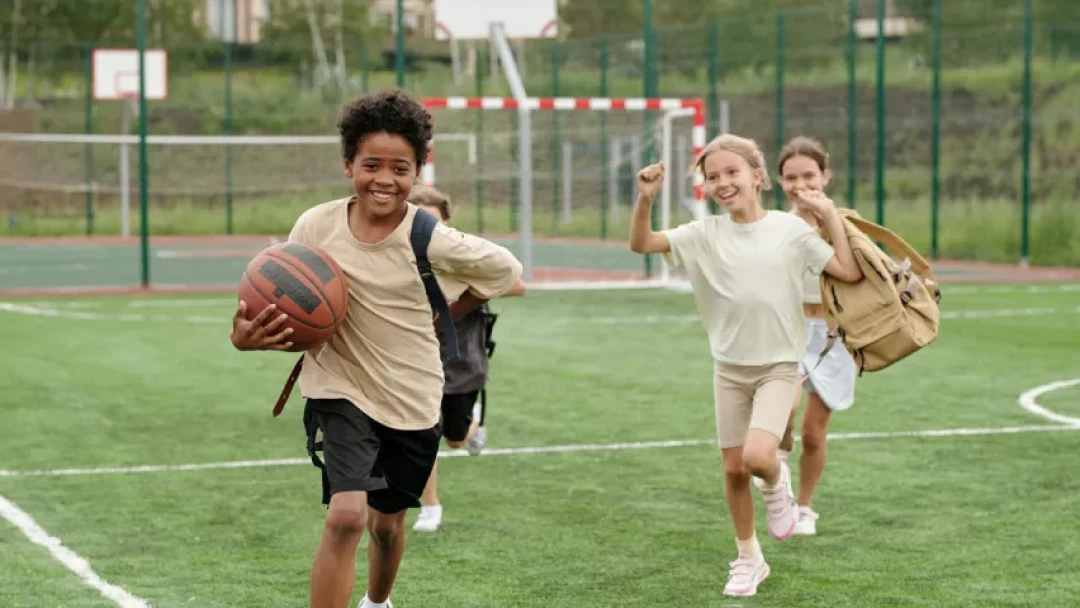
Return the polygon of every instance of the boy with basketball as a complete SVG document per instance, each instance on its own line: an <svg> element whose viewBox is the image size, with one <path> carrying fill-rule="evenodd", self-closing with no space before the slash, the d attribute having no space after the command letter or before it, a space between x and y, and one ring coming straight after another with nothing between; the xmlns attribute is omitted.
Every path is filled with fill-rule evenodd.
<svg viewBox="0 0 1080 608"><path fill-rule="evenodd" d="M478 455L486 443L486 429L481 425L482 413L479 398L488 380L487 324L492 317L486 304L454 321L461 357L444 365L445 383L441 406L441 421L443 436L448 446L455 449L465 446L471 454ZM422 532L435 532L441 524L443 509L437 494L438 465L436 465L423 492L421 511L412 529ZM439 218L441 222L448 223L452 215L450 200L444 193L431 188L414 188L409 200ZM440 282L449 299L455 299L464 287L441 278ZM520 281L502 297L524 295L526 285Z"/></svg>
<svg viewBox="0 0 1080 608"><path fill-rule="evenodd" d="M354 196L309 208L297 221L288 240L323 249L340 264L349 282L348 312L342 327L325 342L305 354L299 380L308 410L321 430L330 497L324 529L312 566L310 597L311 608L344 608L349 605L355 579L355 553L365 529L369 531L367 591L360 608L390 607L389 596L404 552L406 508L415 508L434 465L440 440L439 415L444 382L439 340L409 238L419 208L406 202L428 153L433 131L431 116L416 101L398 90L363 96L343 106L339 121L345 176L352 180ZM454 317L463 315L489 299L503 295L518 282L523 267L507 249L438 223L426 252L435 273L462 286L462 294L450 309ZM268 312L247 322L242 301L233 322L232 342L238 349L284 350L289 338Z"/></svg>
<svg viewBox="0 0 1080 608"><path fill-rule="evenodd" d="M707 192L729 213L711 216L660 233L650 229L651 206L664 181L664 164L648 166L638 173L638 199L631 223L630 248L637 253L663 253L671 266L686 268L701 320L706 328L714 361L714 404L719 446L722 451L726 501L735 527L738 558L731 563L724 595L751 596L770 572L755 534L751 476L765 480L759 488L766 505L768 531L780 541L789 538L797 522L797 510L789 492L789 481L782 476L776 451L798 389L797 366L805 351L802 309L802 282L805 274L827 272L843 281L856 281L862 276L845 238L837 239L835 250L804 221L790 214L763 209L760 192L771 187L762 154L754 141L728 134L710 141L695 161L695 168L704 174ZM833 203L822 196L807 195L799 200L836 236L845 232Z"/></svg>

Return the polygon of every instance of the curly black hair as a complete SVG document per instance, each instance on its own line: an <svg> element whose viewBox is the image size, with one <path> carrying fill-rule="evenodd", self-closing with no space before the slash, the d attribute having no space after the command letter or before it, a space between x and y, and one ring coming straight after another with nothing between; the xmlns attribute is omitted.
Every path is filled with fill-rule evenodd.
<svg viewBox="0 0 1080 608"><path fill-rule="evenodd" d="M342 154L347 161L353 160L363 139L374 133L385 132L403 137L414 149L418 168L424 165L433 136L433 123L431 115L413 98L401 90L387 90L361 96L347 103L342 107L338 122L338 128L341 138Z"/></svg>

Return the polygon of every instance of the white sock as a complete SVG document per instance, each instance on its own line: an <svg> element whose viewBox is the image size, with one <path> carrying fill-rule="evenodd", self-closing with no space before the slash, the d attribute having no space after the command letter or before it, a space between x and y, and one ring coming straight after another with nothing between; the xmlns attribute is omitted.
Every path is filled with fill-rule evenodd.
<svg viewBox="0 0 1080 608"><path fill-rule="evenodd" d="M386 602L378 603L374 602L365 595L361 603L359 608L389 608L389 598Z"/></svg>
<svg viewBox="0 0 1080 608"><path fill-rule="evenodd" d="M781 461L788 464L791 453L790 451L778 450L778 454Z"/></svg>
<svg viewBox="0 0 1080 608"><path fill-rule="evenodd" d="M764 560L762 550L755 533L751 538L746 540L736 539L739 556L750 558L756 561Z"/></svg>

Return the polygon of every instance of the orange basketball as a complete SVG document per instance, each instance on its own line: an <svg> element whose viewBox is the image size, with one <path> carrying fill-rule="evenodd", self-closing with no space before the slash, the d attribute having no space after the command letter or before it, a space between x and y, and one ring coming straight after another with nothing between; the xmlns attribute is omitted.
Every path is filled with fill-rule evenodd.
<svg viewBox="0 0 1080 608"><path fill-rule="evenodd" d="M237 296L247 304L246 316L250 321L271 304L276 304L279 311L289 316L282 328L292 328L293 332L287 340L293 342L292 351L306 351L322 343L334 333L345 318L348 306L348 284L345 274L332 257L320 249L296 243L280 243L264 249L251 260L243 274Z"/></svg>

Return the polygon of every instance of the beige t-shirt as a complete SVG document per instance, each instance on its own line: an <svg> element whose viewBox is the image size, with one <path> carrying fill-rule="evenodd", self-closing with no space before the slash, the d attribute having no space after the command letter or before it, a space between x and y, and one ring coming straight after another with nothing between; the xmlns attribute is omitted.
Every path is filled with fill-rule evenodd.
<svg viewBox="0 0 1080 608"><path fill-rule="evenodd" d="M418 272L409 237L417 207L409 203L405 220L386 238L375 244L362 243L353 236L348 224L349 198L318 205L299 217L288 240L320 248L334 258L348 278L350 298L347 315L340 329L322 346L306 353L299 381L304 398L346 398L378 423L400 430L419 430L433 427L439 419L444 376L431 308ZM456 287L457 293L445 293L448 300L456 299L466 287L481 299L494 299L509 290L521 276L522 265L508 250L485 239L463 233L440 223L433 232L427 255L437 276Z"/></svg>
<svg viewBox="0 0 1080 608"><path fill-rule="evenodd" d="M684 267L691 282L698 311L709 337L712 356L719 362L747 366L800 361L805 351L805 331L802 307L803 281L807 273L820 274L833 254L833 248L802 219L782 211L768 211L761 220L747 224L734 223L728 215L713 215L664 232L670 242L670 251L664 258L674 267Z"/></svg>

